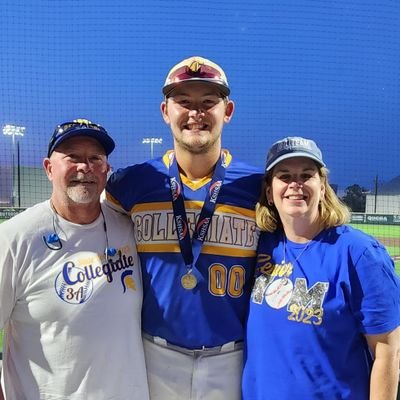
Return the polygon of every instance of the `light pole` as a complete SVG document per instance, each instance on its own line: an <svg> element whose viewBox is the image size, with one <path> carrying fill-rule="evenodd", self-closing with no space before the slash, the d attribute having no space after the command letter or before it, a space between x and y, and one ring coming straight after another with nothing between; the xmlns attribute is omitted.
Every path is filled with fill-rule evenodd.
<svg viewBox="0 0 400 400"><path fill-rule="evenodd" d="M17 201L16 203L16 199L18 199L18 207L21 207L20 189L20 150L18 137L23 136L27 127L9 124L3 125L3 134L12 137L12 186L13 190L12 195L12 204L15 208ZM15 158L17 161L17 169L16 171L15 164Z"/></svg>
<svg viewBox="0 0 400 400"><path fill-rule="evenodd" d="M375 189L374 198L374 212L376 215L377 209L378 192L378 175L376 175L374 182Z"/></svg>
<svg viewBox="0 0 400 400"><path fill-rule="evenodd" d="M144 137L146 138L142 138L142 144L150 144L150 146L151 160L153 157L153 148L154 144L162 144L163 140L162 138L148 137Z"/></svg>

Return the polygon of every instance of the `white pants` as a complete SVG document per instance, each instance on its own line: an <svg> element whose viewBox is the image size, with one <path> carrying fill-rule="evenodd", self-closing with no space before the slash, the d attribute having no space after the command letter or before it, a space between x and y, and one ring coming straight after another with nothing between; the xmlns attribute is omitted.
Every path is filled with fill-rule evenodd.
<svg viewBox="0 0 400 400"><path fill-rule="evenodd" d="M243 350L228 351L227 352L197 351L193 354L186 354L143 338L151 400L241 400L241 382L243 358Z"/></svg>

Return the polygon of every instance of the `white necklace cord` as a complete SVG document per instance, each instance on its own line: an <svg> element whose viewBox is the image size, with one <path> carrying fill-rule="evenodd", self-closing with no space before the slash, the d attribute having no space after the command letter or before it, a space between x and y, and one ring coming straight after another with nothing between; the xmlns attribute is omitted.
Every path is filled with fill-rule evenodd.
<svg viewBox="0 0 400 400"><path fill-rule="evenodd" d="M304 253L309 247L312 242L313 244L313 239L312 239L308 241L306 245L297 256L295 259L295 262L297 262ZM286 263L286 248L287 238L285 234L283 234L283 263Z"/></svg>

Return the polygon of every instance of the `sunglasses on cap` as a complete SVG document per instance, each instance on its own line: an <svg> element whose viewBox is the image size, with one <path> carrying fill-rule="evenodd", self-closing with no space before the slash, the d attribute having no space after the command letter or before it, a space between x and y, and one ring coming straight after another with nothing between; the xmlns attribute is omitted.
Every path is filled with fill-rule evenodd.
<svg viewBox="0 0 400 400"><path fill-rule="evenodd" d="M211 66L207 65L202 65L195 71L186 66L183 66L172 73L168 80L172 83L176 83L183 80L188 80L194 78L209 79L213 79L224 82L220 72Z"/></svg>
<svg viewBox="0 0 400 400"><path fill-rule="evenodd" d="M219 86L224 96L229 95L229 90L227 82L225 77L214 67L209 65L202 64L196 69L190 68L189 66L185 65L179 68L174 71L168 76L167 81L163 89L164 94L167 95L171 92L175 85L181 83L179 82L202 80L210 82L215 84Z"/></svg>

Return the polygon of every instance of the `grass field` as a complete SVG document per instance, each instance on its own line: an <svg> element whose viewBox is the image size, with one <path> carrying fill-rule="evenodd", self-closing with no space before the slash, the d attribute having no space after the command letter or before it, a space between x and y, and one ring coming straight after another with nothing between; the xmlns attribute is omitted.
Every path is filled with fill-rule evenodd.
<svg viewBox="0 0 400 400"><path fill-rule="evenodd" d="M400 276L400 226L396 225L385 225L363 224L352 224L352 226L359 229L368 234L377 238L384 244L388 251L390 255L394 258L395 262L396 271Z"/></svg>
<svg viewBox="0 0 400 400"><path fill-rule="evenodd" d="M400 236L400 225L384 225L364 224L352 224L350 225L361 230L373 236L385 236L399 238Z"/></svg>

